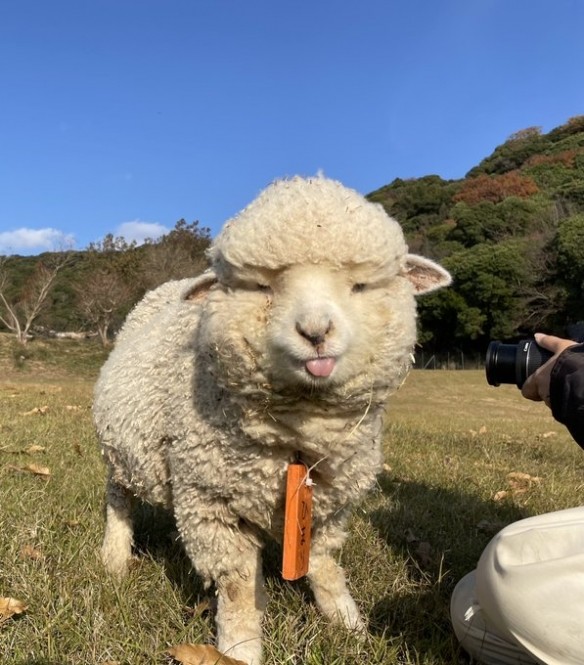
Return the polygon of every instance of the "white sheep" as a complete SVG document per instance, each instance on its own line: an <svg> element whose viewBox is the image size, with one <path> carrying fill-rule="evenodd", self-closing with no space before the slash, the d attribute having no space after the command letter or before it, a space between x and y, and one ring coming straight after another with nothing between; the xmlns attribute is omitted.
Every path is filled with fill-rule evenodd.
<svg viewBox="0 0 584 665"><path fill-rule="evenodd" d="M381 207L335 181L320 177L311 179L295 178L275 182L242 212L226 224L208 251L213 269L197 278L167 283L147 295L129 315L95 388L94 418L109 472L107 491L107 521L101 555L107 569L118 576L126 573L132 545L131 497L172 508L186 552L198 574L218 588L217 641L219 650L252 665L261 662L261 620L265 605L261 565L262 546L267 536L282 541L286 473L289 463L298 458L310 468L314 489L312 540L308 577L317 604L324 614L351 629L363 630L363 621L334 557L346 538L345 526L350 508L372 485L381 465L380 437L387 399L403 381L409 369L416 335L415 295L449 284L449 273L428 259L408 254L401 227Z"/></svg>

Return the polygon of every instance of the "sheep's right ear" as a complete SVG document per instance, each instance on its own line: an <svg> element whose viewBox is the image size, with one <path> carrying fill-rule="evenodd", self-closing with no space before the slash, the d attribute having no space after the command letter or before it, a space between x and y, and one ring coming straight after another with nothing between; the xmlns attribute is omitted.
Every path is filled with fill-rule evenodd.
<svg viewBox="0 0 584 665"><path fill-rule="evenodd" d="M406 255L406 262L402 274L405 277L413 284L416 296L436 290L449 285L453 281L450 273L436 263L424 257L412 254Z"/></svg>
<svg viewBox="0 0 584 665"><path fill-rule="evenodd" d="M211 269L196 278L183 295L183 300L194 302L200 302L205 299L211 287L218 281L215 273Z"/></svg>

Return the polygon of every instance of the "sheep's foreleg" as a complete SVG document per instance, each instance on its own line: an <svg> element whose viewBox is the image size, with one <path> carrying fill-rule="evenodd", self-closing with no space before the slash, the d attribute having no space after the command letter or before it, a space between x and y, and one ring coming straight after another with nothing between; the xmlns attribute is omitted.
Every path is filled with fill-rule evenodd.
<svg viewBox="0 0 584 665"><path fill-rule="evenodd" d="M211 503L208 498L191 491L175 496L175 513L185 549L194 567L207 583L216 582L218 598L216 618L217 644L219 651L232 658L243 661L249 665L260 665L262 652L262 631L261 622L266 603L261 566L261 541L253 531L227 511L223 503Z"/></svg>
<svg viewBox="0 0 584 665"><path fill-rule="evenodd" d="M216 620L218 650L228 656L252 665L261 664L262 650L261 644L262 636L261 621L266 604L266 600L261 569L261 553L259 549L253 557L253 553L244 560L239 558L237 571L221 576L217 582L218 592L218 600Z"/></svg>
<svg viewBox="0 0 584 665"><path fill-rule="evenodd" d="M310 558L310 567L308 576L316 603L322 613L333 621L344 624L350 630L364 631L365 627L358 608L347 587L344 571L335 561L331 555L325 552L312 552Z"/></svg>
<svg viewBox="0 0 584 665"><path fill-rule="evenodd" d="M131 516L132 498L128 490L109 479L106 490L106 522L104 538L101 550L101 558L104 565L109 572L117 577L122 577L127 573L131 556L131 551L133 540L133 528Z"/></svg>

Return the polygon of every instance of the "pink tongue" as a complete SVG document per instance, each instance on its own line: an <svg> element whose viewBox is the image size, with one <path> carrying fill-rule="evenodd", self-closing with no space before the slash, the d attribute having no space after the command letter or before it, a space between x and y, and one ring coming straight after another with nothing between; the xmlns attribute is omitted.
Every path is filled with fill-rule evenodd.
<svg viewBox="0 0 584 665"><path fill-rule="evenodd" d="M336 364L335 358L328 357L326 358L319 358L307 361L305 365L307 371L314 376L319 377L328 377L332 372Z"/></svg>

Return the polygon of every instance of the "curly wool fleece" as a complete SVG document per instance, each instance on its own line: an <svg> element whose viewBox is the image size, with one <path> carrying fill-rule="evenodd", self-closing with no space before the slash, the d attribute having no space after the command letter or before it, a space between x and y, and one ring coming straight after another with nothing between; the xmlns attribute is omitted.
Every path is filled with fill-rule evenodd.
<svg viewBox="0 0 584 665"><path fill-rule="evenodd" d="M415 295L446 285L451 279L443 269L424 258L408 254L401 228L384 210L339 183L323 178L295 178L274 183L222 229L209 251L212 269L198 278L167 283L146 296L129 315L95 387L94 418L109 471L106 531L101 555L108 569L118 575L126 572L132 541L130 502L132 495L173 509L186 551L199 575L218 587L217 634L219 650L253 665L261 661L261 618L265 604L261 571L261 550L266 537L282 538L286 469L298 457L310 468L315 485L309 578L318 607L330 618L358 630L364 625L334 555L346 537L345 526L350 506L371 487L381 464L380 440L387 399L406 377L416 333Z"/></svg>

